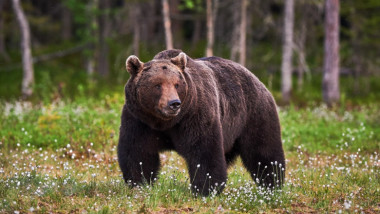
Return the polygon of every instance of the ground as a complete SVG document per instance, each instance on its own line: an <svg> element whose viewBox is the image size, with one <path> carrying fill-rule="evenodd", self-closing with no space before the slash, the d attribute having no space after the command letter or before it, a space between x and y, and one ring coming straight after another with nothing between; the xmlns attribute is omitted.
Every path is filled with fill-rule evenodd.
<svg viewBox="0 0 380 214"><path fill-rule="evenodd" d="M120 107L123 102L123 95L107 96L102 101L85 99L72 102L61 102L45 105L34 105L22 102L0 103L0 201L0 212L60 212L65 213L98 211L102 213L138 212L155 213L185 213L214 212L223 213L256 212L276 213L297 212L353 212L376 213L380 212L380 161L379 157L380 133L380 113L378 105L369 105L351 108L343 108L329 109L322 105L299 109L294 107L280 108L279 112L282 125L283 143L287 161L286 181L282 190L268 191L256 187L239 160L229 171L228 183L222 194L208 197L193 196L190 190L185 161L174 152L163 153L160 157L164 166L155 186L143 186L132 189L126 188L117 164L116 151Z"/></svg>

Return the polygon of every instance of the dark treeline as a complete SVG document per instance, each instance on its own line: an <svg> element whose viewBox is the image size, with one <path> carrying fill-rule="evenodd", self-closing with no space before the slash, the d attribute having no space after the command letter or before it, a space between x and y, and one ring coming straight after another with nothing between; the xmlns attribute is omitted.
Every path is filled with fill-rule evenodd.
<svg viewBox="0 0 380 214"><path fill-rule="evenodd" d="M326 65L326 45L326 29L327 5L331 0L291 0L291 5L285 7L290 1L280 0L127 0L62 0L58 1L44 0L24 0L19 2L29 24L31 47L36 78L30 83L35 90L53 87L52 91L60 94L61 89L74 88L78 91L78 84L90 89L96 81L121 84L125 82L124 61L128 55L134 54L143 60L149 60L157 52L171 47L181 49L193 58L213 55L231 59L243 64L255 73L273 90L282 90L284 102L294 99L295 91L304 91L307 86L306 81L322 85L322 73L332 66ZM340 2L338 13L338 59L339 73L358 80L348 87L354 93L369 92L376 89L369 86L370 79L363 83L359 81L360 77L374 77L379 73L380 37L380 1L372 0L359 1L347 0ZM21 91L23 54L20 50L23 36L14 5L19 0L0 0L0 74L1 80L0 93L1 97L16 97L25 93ZM76 78L87 81L77 83ZM294 14L286 16L289 11Z"/></svg>

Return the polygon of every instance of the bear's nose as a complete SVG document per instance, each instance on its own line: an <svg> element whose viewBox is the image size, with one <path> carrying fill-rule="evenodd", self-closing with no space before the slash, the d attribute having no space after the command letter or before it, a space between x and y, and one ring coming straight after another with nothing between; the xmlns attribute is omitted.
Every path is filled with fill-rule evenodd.
<svg viewBox="0 0 380 214"><path fill-rule="evenodd" d="M173 110L174 111L178 110L180 108L181 102L180 100L176 99L174 100L172 100L168 102L168 104L169 108Z"/></svg>

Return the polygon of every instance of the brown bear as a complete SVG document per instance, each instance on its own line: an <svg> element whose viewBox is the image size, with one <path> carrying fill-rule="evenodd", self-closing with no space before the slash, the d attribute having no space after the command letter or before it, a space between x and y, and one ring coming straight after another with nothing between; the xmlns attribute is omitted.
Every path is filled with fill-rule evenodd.
<svg viewBox="0 0 380 214"><path fill-rule="evenodd" d="M280 125L275 102L271 94L261 82L246 68L232 61L216 57L192 59L180 50L167 50L157 54L154 59L146 63L141 62L136 56L129 56L126 62L126 67L130 74L130 78L125 86L125 103L122 111L119 142L118 147L118 160L125 181L133 186L146 182L150 183L156 178L160 166L159 151L174 150L186 160L193 192L207 195L214 191L220 192L224 188L227 177L227 167L240 155L243 163L255 182L266 187L280 187L284 180L285 170L285 161L281 138Z"/></svg>

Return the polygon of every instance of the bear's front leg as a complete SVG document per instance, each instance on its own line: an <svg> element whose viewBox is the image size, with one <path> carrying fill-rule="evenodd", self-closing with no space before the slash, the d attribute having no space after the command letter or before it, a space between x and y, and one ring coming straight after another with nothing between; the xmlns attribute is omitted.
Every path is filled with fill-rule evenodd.
<svg viewBox="0 0 380 214"><path fill-rule="evenodd" d="M156 133L144 124L130 116L129 118L128 112L124 111L122 115L122 123L120 129L120 133L119 142L117 150L118 156L118 160L125 182L134 186L145 182L150 183L156 179L160 165L159 153L158 152L160 143L162 140L158 137Z"/></svg>
<svg viewBox="0 0 380 214"><path fill-rule="evenodd" d="M227 166L223 150L223 144L221 135L219 133L215 134L210 134L206 136L199 136L196 142L190 143L186 153L182 154L186 160L190 176L190 180L192 191L196 194L200 194L206 196L210 194L215 190L217 194L221 192L226 184L227 176Z"/></svg>
<svg viewBox="0 0 380 214"><path fill-rule="evenodd" d="M134 145L126 140L120 140L118 147L118 157L119 165L126 183L134 186L146 183L151 184L157 177L158 172L160 165L159 153L149 153L145 152L143 148L139 146Z"/></svg>

